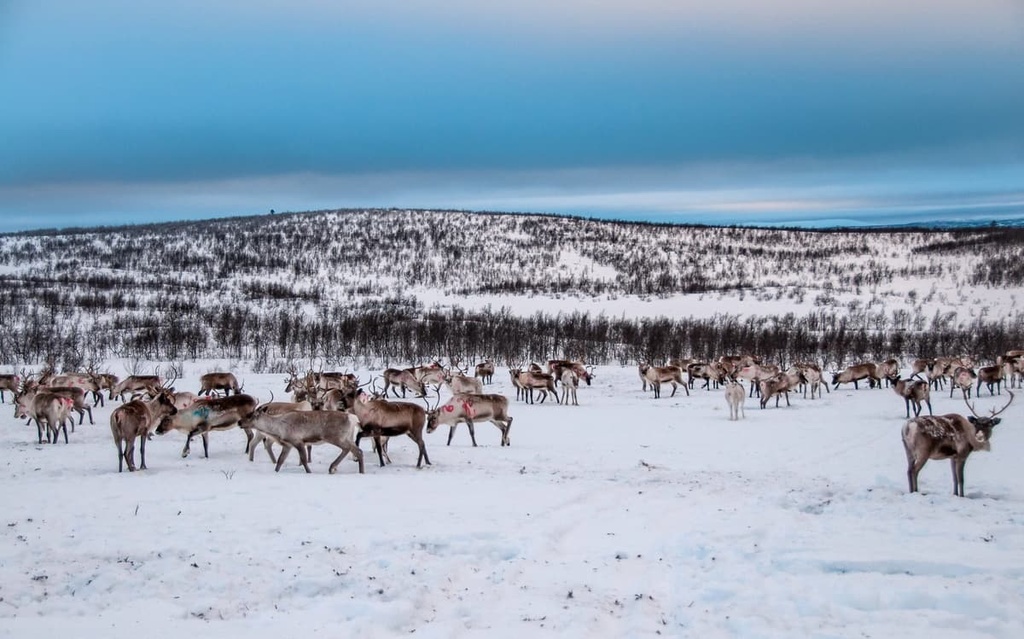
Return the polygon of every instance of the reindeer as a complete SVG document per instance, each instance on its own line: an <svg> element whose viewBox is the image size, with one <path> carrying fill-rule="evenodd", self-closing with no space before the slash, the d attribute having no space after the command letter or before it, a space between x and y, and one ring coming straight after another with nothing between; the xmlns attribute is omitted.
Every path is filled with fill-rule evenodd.
<svg viewBox="0 0 1024 639"><path fill-rule="evenodd" d="M117 383L110 391L109 399L113 400L117 395L123 403L125 393L131 393L133 397L139 394L148 394L153 397L164 385L163 380L157 375L132 375Z"/></svg>
<svg viewBox="0 0 1024 639"><path fill-rule="evenodd" d="M16 405L15 418L28 418L36 422L38 435L38 443L43 444L44 425L47 443L57 444L60 430L63 428L65 443L69 443L66 424L69 411L73 405L73 400L63 395L48 391L44 389L22 395Z"/></svg>
<svg viewBox="0 0 1024 639"><path fill-rule="evenodd" d="M481 380L476 377L465 376L465 372L460 370L460 374L454 375L449 371L445 371L444 382L452 394L468 393L483 394L483 385Z"/></svg>
<svg viewBox="0 0 1024 639"><path fill-rule="evenodd" d="M406 434L416 443L419 449L417 468L421 468L424 461L431 466L423 438L423 431L426 421L426 410L415 403L391 402L381 399L372 399L360 388L356 393L349 409L359 420L362 428L355 438L357 446L363 436L373 436L381 468L385 465L384 457L386 453L380 437L385 436L390 437Z"/></svg>
<svg viewBox="0 0 1024 639"><path fill-rule="evenodd" d="M974 381L978 377L974 370L968 367L957 366L950 376L950 398L952 398L955 390L959 388L962 392L964 399L970 399Z"/></svg>
<svg viewBox="0 0 1024 639"><path fill-rule="evenodd" d="M123 472L123 468L126 464L130 473L136 469L134 458L135 440L140 438L141 465L140 469L146 469L145 456L146 443L150 433L164 417L173 415L178 412L168 391L158 392L156 397L148 401L134 400L124 404L114 410L110 418L111 433L118 451L118 473Z"/></svg>
<svg viewBox="0 0 1024 639"><path fill-rule="evenodd" d="M248 423L249 418L267 415L274 416L292 412L310 412L316 408L308 399L301 402L273 402L273 393L271 393L271 401L260 405L254 410L252 415L241 421ZM255 450L262 443L272 462L276 464L278 460L271 446L272 442L283 443L262 431L255 429L252 440L248 444L247 452L250 462L254 461ZM307 461L310 457L311 446L307 451ZM337 388L327 393L340 393ZM336 407L330 410L338 410Z"/></svg>
<svg viewBox="0 0 1024 639"><path fill-rule="evenodd" d="M976 395L980 398L980 391L982 383L985 383L990 392L990 396L994 395L993 388L1001 394L1001 387L1003 379L1003 367L1000 365L984 366L978 370L977 375L978 379L976 391Z"/></svg>
<svg viewBox="0 0 1024 639"><path fill-rule="evenodd" d="M41 384L47 387L72 387L82 389L83 393L91 393L93 397L93 407L99 404L103 401L99 379L92 371L85 373L69 373L48 376Z"/></svg>
<svg viewBox="0 0 1024 639"><path fill-rule="evenodd" d="M553 376L557 381L561 381L563 371L567 369L572 370L576 375L579 380L585 381L588 386L592 384L593 366L586 366L582 360L578 361L564 360L549 360L547 363L547 372Z"/></svg>
<svg viewBox="0 0 1024 639"><path fill-rule="evenodd" d="M478 446L475 439L474 420L490 420L501 432L501 446L510 446L509 433L513 418L508 415L508 398L497 394L470 394L456 394L443 405L427 411L427 432L432 433L440 424L448 424L450 428L447 445L451 443L458 424L465 421L468 425L473 447Z"/></svg>
<svg viewBox="0 0 1024 639"><path fill-rule="evenodd" d="M517 369L511 369L519 371L517 375L518 383L523 392L523 396L527 403L534 404L534 399L533 394L534 390L540 391L541 395L540 403L544 403L549 392L555 398L556 402L560 403L559 395L555 387L555 380L553 375L532 370L528 370L524 372Z"/></svg>
<svg viewBox="0 0 1024 639"><path fill-rule="evenodd" d="M113 390L120 381L119 377L117 375L110 373L96 373L95 375L97 383L101 391L106 390L108 394L108 399L113 399ZM105 405L104 404L101 399L101 406Z"/></svg>
<svg viewBox="0 0 1024 639"><path fill-rule="evenodd" d="M261 433L266 440L276 441L282 445L282 450L275 463L275 473L279 471L292 448L297 448L301 463L306 473L311 473L308 454L310 445L323 442L337 446L342 452L330 465L328 473L333 475L344 457L351 453L358 463L360 475L364 473L364 457L356 442L360 432L360 420L356 415L339 411L290 411L278 413L258 409L238 422L240 427Z"/></svg>
<svg viewBox="0 0 1024 639"><path fill-rule="evenodd" d="M998 416L1013 402L1014 394L1009 390L1010 400L999 410L992 409L988 416L979 416L973 406L966 398L964 400L973 415L966 417L956 413L939 416L920 416L909 419L903 426L902 438L908 462L907 473L910 493L918 492L918 474L929 459L950 459L953 476L954 495L964 497L964 469L967 458L975 450L990 450L990 442L993 428L1002 421Z"/></svg>
<svg viewBox="0 0 1024 639"><path fill-rule="evenodd" d="M328 391L336 389L346 393L358 387L358 379L355 374L347 372L327 372L319 371L312 374L315 387L323 391Z"/></svg>
<svg viewBox="0 0 1024 639"><path fill-rule="evenodd" d="M744 403L746 395L745 391L740 383L733 379L730 379L726 381L724 393L730 412L730 420L735 421L745 417Z"/></svg>
<svg viewBox="0 0 1024 639"><path fill-rule="evenodd" d="M727 367L719 362L713 360L713 362L690 364L687 369L688 373L688 384L691 388L694 380L698 378L703 379L704 383L701 387L701 389L711 390L711 384L713 383L715 389L719 388L726 380L728 376L727 371Z"/></svg>
<svg viewBox="0 0 1024 639"><path fill-rule="evenodd" d="M435 385L435 392L439 393L440 387L444 382L444 378L447 372L439 362L436 361L429 365L416 367L411 370L416 379L424 389L428 385ZM424 391L421 395L425 395Z"/></svg>
<svg viewBox="0 0 1024 639"><path fill-rule="evenodd" d="M304 376L300 377L294 364L290 364L288 368L289 378L286 380L285 393L292 393L292 402L299 402L307 400L311 394L314 394L317 386L317 381L312 370L308 371Z"/></svg>
<svg viewBox="0 0 1024 639"><path fill-rule="evenodd" d="M1013 357L1007 357L1004 362L1004 377L1009 378L1009 388L1020 388L1024 387L1024 356L1015 356Z"/></svg>
<svg viewBox="0 0 1024 639"><path fill-rule="evenodd" d="M900 365L898 360L894 359L888 359L881 362L876 363L876 374L885 381L886 386L891 386L893 383L892 379L899 379L899 373Z"/></svg>
<svg viewBox="0 0 1024 639"><path fill-rule="evenodd" d="M760 381L760 390L761 394L760 405L761 409L765 409L769 400L774 396L776 399L776 407L779 407L780 397L784 395L787 401L787 406L791 406L789 398L790 391L798 386L804 379L798 368L792 366L788 371Z"/></svg>
<svg viewBox="0 0 1024 639"><path fill-rule="evenodd" d="M5 390L9 390L12 394L12 402L18 393L21 386L22 377L16 374L0 374L0 403L6 403L6 399L4 393Z"/></svg>
<svg viewBox="0 0 1024 639"><path fill-rule="evenodd" d="M562 392L561 403L567 406L571 395L572 405L578 406L577 396L579 380L577 373L571 368L563 368L560 379L562 386Z"/></svg>
<svg viewBox="0 0 1024 639"><path fill-rule="evenodd" d="M491 384L494 372L495 372L495 365L490 360L486 360L483 362L476 364L474 373L474 377L479 378L483 384Z"/></svg>
<svg viewBox="0 0 1024 639"><path fill-rule="evenodd" d="M201 376L200 381L201 389L196 393L200 396L212 396L213 392L217 390L224 390L225 396L229 396L233 391L237 396L241 391L236 375L229 372L211 372Z"/></svg>
<svg viewBox="0 0 1024 639"><path fill-rule="evenodd" d="M798 362L793 365L798 368L806 383L802 384L803 388L804 398L807 398L808 387L810 390L810 399L814 399L816 390L820 400L821 396L821 390L823 387L826 392L829 392L829 384L825 382L821 369L816 363L810 362Z"/></svg>
<svg viewBox="0 0 1024 639"><path fill-rule="evenodd" d="M673 389L670 397L674 397L678 387L683 387L688 397L689 391L687 383L682 379L682 370L678 367L669 365L664 367L651 366L645 363L641 365L644 375L654 392L654 398L661 398L661 384L666 382L671 384Z"/></svg>
<svg viewBox="0 0 1024 639"><path fill-rule="evenodd" d="M40 392L45 392L65 397L71 401L70 409L79 414L79 426L84 420L84 416L88 414L91 424L94 424L91 408L85 401L85 392L79 387L52 387L27 384L23 382L21 391L15 398L15 417L25 416L25 411L31 404L35 395ZM72 419L72 432L74 432L74 423ZM35 418L29 417L30 420Z"/></svg>
<svg viewBox="0 0 1024 639"><path fill-rule="evenodd" d="M748 397L760 396L760 380L767 379L773 377L781 372L777 366L773 364L764 365L754 362L743 364L734 370L733 379L738 380L746 380L750 382L750 388Z"/></svg>
<svg viewBox="0 0 1024 639"><path fill-rule="evenodd" d="M920 415L922 408L922 402L927 404L929 411L929 415L934 414L930 402L930 384L926 381L919 378L900 379L898 375L889 378L890 383L896 394L905 399L906 409L906 418L910 417L911 404L913 405L915 417Z"/></svg>
<svg viewBox="0 0 1024 639"><path fill-rule="evenodd" d="M187 434L186 443L181 454L183 458L189 456L191 439L196 435L201 435L205 458L208 458L208 432L216 430L226 430L238 425L240 421L251 414L257 406L257 400L249 395L243 393L220 398L205 398L182 410L173 415L165 416L159 423L156 429L158 436L177 429ZM251 429L243 428L246 435L246 452L248 452L253 436Z"/></svg>
<svg viewBox="0 0 1024 639"><path fill-rule="evenodd" d="M413 368L401 369L388 368L383 372L384 384L384 394L385 396L390 388L396 398L399 394L395 388L401 388L403 398L406 397L406 390L410 389L414 391L418 397L425 397L426 393L426 389L424 383L417 377Z"/></svg>
<svg viewBox="0 0 1024 639"><path fill-rule="evenodd" d="M855 389L859 389L859 380L868 379L871 387L874 387L876 383L881 387L881 381L878 375L876 364L868 362L849 366L844 371L835 373L832 380L833 390L838 390L839 385L852 382L855 386Z"/></svg>

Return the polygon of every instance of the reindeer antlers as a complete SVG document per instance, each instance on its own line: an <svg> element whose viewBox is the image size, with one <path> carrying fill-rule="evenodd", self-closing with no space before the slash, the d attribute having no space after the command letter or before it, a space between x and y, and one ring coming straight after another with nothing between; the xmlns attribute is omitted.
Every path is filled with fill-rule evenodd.
<svg viewBox="0 0 1024 639"><path fill-rule="evenodd" d="M987 419L991 419L997 416L1006 410L1015 398L1014 394L1011 390L1007 389L1007 391L1010 396L1009 401L1001 408L997 410L995 409L990 409L990 414ZM967 400L966 393L964 396L964 401L974 416L980 419L983 418L975 410L973 405Z"/></svg>

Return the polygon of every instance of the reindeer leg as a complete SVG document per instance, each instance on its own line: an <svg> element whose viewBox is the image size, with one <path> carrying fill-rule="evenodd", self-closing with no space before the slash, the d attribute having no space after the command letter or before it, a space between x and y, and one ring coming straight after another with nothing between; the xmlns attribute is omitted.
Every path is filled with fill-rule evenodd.
<svg viewBox="0 0 1024 639"><path fill-rule="evenodd" d="M950 459L954 485L954 496L963 497L963 473L966 459L958 459L955 456Z"/></svg>
<svg viewBox="0 0 1024 639"><path fill-rule="evenodd" d="M118 452L118 471L119 473L123 472L124 458L124 453L122 449L122 437L116 437L115 442Z"/></svg>
<svg viewBox="0 0 1024 639"><path fill-rule="evenodd" d="M190 444L192 437L198 433L198 429L194 429L188 433L185 445L183 449L181 454L182 458L186 458L190 452Z"/></svg>
<svg viewBox="0 0 1024 639"><path fill-rule="evenodd" d="M304 445L300 444L296 449L299 455L300 463L305 470L307 474L311 474L311 470L308 464L308 460L306 448ZM344 451L341 456L335 461L335 465L344 455Z"/></svg>
<svg viewBox="0 0 1024 639"><path fill-rule="evenodd" d="M145 457L146 443L146 439L148 439L145 436L141 437L140 450L141 464L140 469L145 471L146 467ZM133 442L133 448L134 446L134 440Z"/></svg>
<svg viewBox="0 0 1024 639"><path fill-rule="evenodd" d="M477 443L475 439L474 421L467 419L467 423L468 427L471 437L473 447L477 447Z"/></svg>
<svg viewBox="0 0 1024 639"><path fill-rule="evenodd" d="M85 407L85 411L87 411L90 419L90 424L93 425L95 424L92 413L91 408L92 407L86 406Z"/></svg>
<svg viewBox="0 0 1024 639"><path fill-rule="evenodd" d="M450 446L452 440L454 435L454 433L458 424L453 424L452 426L451 424L447 442L446 446Z"/></svg>
<svg viewBox="0 0 1024 639"><path fill-rule="evenodd" d="M292 446L286 442L282 441L282 449L275 466L275 472L279 472L284 462L291 450Z"/></svg>
<svg viewBox="0 0 1024 639"><path fill-rule="evenodd" d="M374 447L378 455L380 467L385 467L383 452L383 448L380 435L378 432L373 435L374 443Z"/></svg>
<svg viewBox="0 0 1024 639"><path fill-rule="evenodd" d="M417 468L421 468L424 461L427 465L431 465L425 446L425 444L421 436L415 436L411 431L407 434L418 444L419 451L419 455L417 463Z"/></svg>
<svg viewBox="0 0 1024 639"><path fill-rule="evenodd" d="M208 438L209 430L202 432L201 435L203 444L204 454L204 458L208 458Z"/></svg>

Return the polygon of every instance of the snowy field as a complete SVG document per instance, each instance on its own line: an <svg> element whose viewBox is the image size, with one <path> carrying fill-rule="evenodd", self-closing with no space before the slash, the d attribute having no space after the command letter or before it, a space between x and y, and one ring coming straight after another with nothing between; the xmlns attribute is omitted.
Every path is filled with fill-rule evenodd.
<svg viewBox="0 0 1024 639"><path fill-rule="evenodd" d="M641 391L635 368L598 367L594 386L580 389L580 407L512 403L511 448L500 448L497 428L480 423L475 450L463 425L446 448L447 426L426 437L432 466L416 470L414 445L406 438L391 441L392 465L381 469L367 449L365 476L347 459L333 477L325 471L334 449L315 449L312 475L304 474L294 454L278 475L262 450L252 464L242 453L244 436L239 430L211 434L210 459L201 458L201 444L182 460L182 434L155 436L148 449L146 472L120 474L108 424L112 401L72 434L70 445L36 445L35 429L15 420L9 402L1 415L0 637L274 637L314 630L321 636L396 637L1008 637L1024 637L1024 490L1019 451L1024 450L1024 408L1018 400L1003 414L990 453L977 453L967 462L967 499L954 498L948 461L930 461L921 474L921 494L907 495L904 452L899 438L905 406L892 390L841 389L814 401L794 397L792 407L761 410L748 398L746 420L731 422L720 391L656 399ZM247 391L265 400L283 395L284 376L240 373ZM209 363L188 364L178 390L195 390ZM937 414L966 409L946 391L932 400ZM488 390L514 396L504 368ZM975 403L979 413L1007 400L986 395Z"/></svg>

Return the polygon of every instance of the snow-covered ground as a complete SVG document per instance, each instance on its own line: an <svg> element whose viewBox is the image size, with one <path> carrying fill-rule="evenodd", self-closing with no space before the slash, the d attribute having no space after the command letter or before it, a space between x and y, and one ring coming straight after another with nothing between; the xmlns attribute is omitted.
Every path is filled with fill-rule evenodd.
<svg viewBox="0 0 1024 639"><path fill-rule="evenodd" d="M500 448L497 428L478 424L476 449L462 425L448 448L446 426L426 438L432 466L416 470L414 445L405 437L390 444L393 465L381 469L367 448L365 476L347 459L333 477L325 469L335 453L322 446L314 451L313 475L304 474L295 455L278 474L262 452L251 464L244 455L241 431L212 433L210 458L180 457L183 435L154 436L147 450L148 471L119 474L108 422L112 401L72 434L70 444L40 445L7 403L0 419L0 636L276 637L315 629L329 636L530 637L692 636L703 637L1024 637L1024 499L1018 453L1024 447L1023 408L1016 401L1003 415L990 452L971 456L966 471L967 499L952 497L949 463L933 460L921 473L922 494L907 495L902 444L903 401L890 390L841 389L814 401L794 397L792 407L760 409L748 399L746 420L731 422L720 390L656 399L641 391L635 369L600 367L593 387L580 389L580 407L512 402L511 448ZM283 394L283 376L239 373L247 391L265 400ZM177 388L195 390L208 363L189 364ZM964 402L936 393L935 413L963 411ZM515 397L503 368L489 389ZM978 412L1004 404L1005 396L976 400Z"/></svg>

